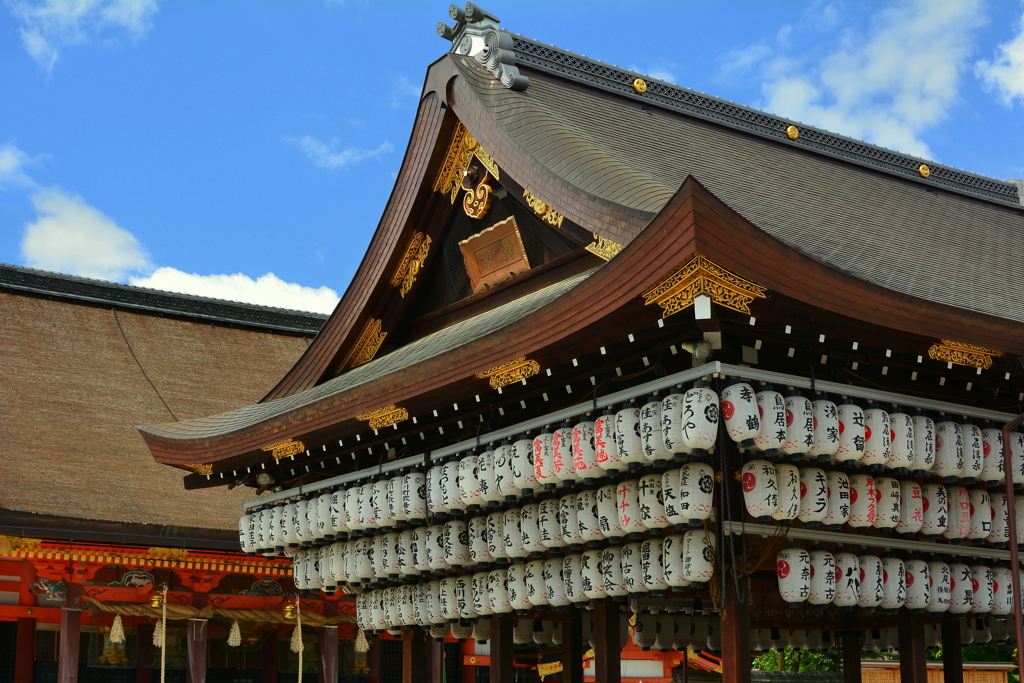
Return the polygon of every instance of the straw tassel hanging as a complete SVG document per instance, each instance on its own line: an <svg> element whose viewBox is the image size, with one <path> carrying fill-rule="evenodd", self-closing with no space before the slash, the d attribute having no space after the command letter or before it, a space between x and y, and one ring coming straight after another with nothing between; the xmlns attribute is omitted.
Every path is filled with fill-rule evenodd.
<svg viewBox="0 0 1024 683"><path fill-rule="evenodd" d="M113 623L110 630L109 639L112 643L120 644L125 642L125 635L122 623L121 615L117 614L114 618Z"/></svg>
<svg viewBox="0 0 1024 683"><path fill-rule="evenodd" d="M296 598L296 624L293 633L290 646L291 651L298 654L298 670L297 683L302 683L303 667L303 652L304 648L302 639L301 608L300 598Z"/></svg>
<svg viewBox="0 0 1024 683"><path fill-rule="evenodd" d="M241 634L239 624L236 619L232 624L227 642L228 646L235 647L239 647L241 644Z"/></svg>
<svg viewBox="0 0 1024 683"><path fill-rule="evenodd" d="M356 642L355 640L354 648L356 652L364 653L368 651L369 645L367 640L365 634L362 629L359 629L357 635Z"/></svg>

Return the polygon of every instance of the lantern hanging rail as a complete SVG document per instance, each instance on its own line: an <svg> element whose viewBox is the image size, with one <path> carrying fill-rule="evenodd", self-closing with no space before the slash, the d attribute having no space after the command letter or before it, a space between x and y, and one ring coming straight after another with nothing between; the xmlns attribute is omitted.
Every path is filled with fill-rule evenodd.
<svg viewBox="0 0 1024 683"><path fill-rule="evenodd" d="M596 405L599 410L707 376L752 380L801 389L810 389L813 383L809 378L714 361L691 369L656 379L597 398ZM826 393L959 415L1004 423L1014 418L1012 414L852 385L823 381L814 381L814 390ZM374 466L247 501L242 506L246 510L304 494L415 466L423 462L423 454L418 454L378 466ZM498 441L551 424L557 424L594 410L594 401L587 401L479 436L479 444ZM473 449L478 443L477 437L429 452L429 457L433 460Z"/></svg>
<svg viewBox="0 0 1024 683"><path fill-rule="evenodd" d="M916 540L908 540L895 537L873 536L804 528L791 527L786 538L790 540L803 540L825 543L834 543L847 546L859 546L876 547L891 550L902 550L925 554L941 554L1010 562L1011 558L1011 551L982 546L947 544ZM719 522L724 532L730 534L747 534L765 536L773 536L779 527L771 525L724 520Z"/></svg>

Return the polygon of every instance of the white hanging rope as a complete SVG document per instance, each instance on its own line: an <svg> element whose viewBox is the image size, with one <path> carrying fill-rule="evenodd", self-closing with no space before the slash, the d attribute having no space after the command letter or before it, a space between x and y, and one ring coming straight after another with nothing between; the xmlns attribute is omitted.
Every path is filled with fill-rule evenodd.
<svg viewBox="0 0 1024 683"><path fill-rule="evenodd" d="M301 630L301 605L300 600L297 596L296 601L296 624L293 633L290 646L291 651L298 654L298 672L297 683L302 683L303 667L303 654L304 648Z"/></svg>
<svg viewBox="0 0 1024 683"><path fill-rule="evenodd" d="M167 609L166 605L167 599L167 588L165 587L163 591L162 600L162 615L160 624L161 636L161 644L160 642L161 652L160 683L166 683L166 660L167 628L166 624L167 618Z"/></svg>

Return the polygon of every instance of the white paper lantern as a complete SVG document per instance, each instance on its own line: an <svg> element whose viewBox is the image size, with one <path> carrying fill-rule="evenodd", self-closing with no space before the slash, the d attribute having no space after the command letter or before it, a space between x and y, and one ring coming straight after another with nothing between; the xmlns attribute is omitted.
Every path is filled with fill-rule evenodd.
<svg viewBox="0 0 1024 683"><path fill-rule="evenodd" d="M620 525L618 511L618 494L616 485L607 485L598 489L598 506L599 524L603 535L614 543L620 542L626 534Z"/></svg>
<svg viewBox="0 0 1024 683"><path fill-rule="evenodd" d="M906 598L905 567L903 560L893 556L883 556L882 560L883 580L883 591L881 607L886 610L896 610L904 606Z"/></svg>
<svg viewBox="0 0 1024 683"><path fill-rule="evenodd" d="M335 539L342 538L346 538L349 531L346 514L345 503L345 489L341 487L336 487L331 494L330 522ZM400 495L399 502L403 499ZM407 516L402 518L407 520ZM403 477L403 485L405 478Z"/></svg>
<svg viewBox="0 0 1024 683"><path fill-rule="evenodd" d="M582 591L588 600L600 600L608 595L605 587L604 574L602 563L603 559L603 551L599 549L592 549L583 553L580 558L580 566L582 582Z"/></svg>
<svg viewBox="0 0 1024 683"><path fill-rule="evenodd" d="M873 402L868 404L864 412L865 434L865 446L862 461L865 465L872 466L888 465L891 453L891 430L889 414Z"/></svg>
<svg viewBox="0 0 1024 683"><path fill-rule="evenodd" d="M641 409L641 442L645 460L658 466L663 464L672 457L672 453L665 444L661 411L662 403L661 397L657 395L649 396Z"/></svg>
<svg viewBox="0 0 1024 683"><path fill-rule="evenodd" d="M334 537L331 510L332 492L328 490L321 493L317 500L318 503L316 521L317 525L316 534L317 539L332 541Z"/></svg>
<svg viewBox="0 0 1024 683"><path fill-rule="evenodd" d="M541 501L538 506L538 516L537 521L542 543L546 548L559 548L565 545L559 520L559 499L553 498Z"/></svg>
<svg viewBox="0 0 1024 683"><path fill-rule="evenodd" d="M769 455L776 455L781 451L787 441L786 424L786 405L782 394L774 390L770 384L762 384L762 390L755 395L760 423L759 433L755 438L755 447Z"/></svg>
<svg viewBox="0 0 1024 683"><path fill-rule="evenodd" d="M638 479L630 479L620 483L617 488L619 525L629 536L631 540L639 540L640 536L646 529L642 522L640 511L640 488Z"/></svg>
<svg viewBox="0 0 1024 683"><path fill-rule="evenodd" d="M946 531L943 535L946 539L954 540L966 538L970 530L970 506L968 490L962 486L947 486L947 492L949 503L949 517Z"/></svg>
<svg viewBox="0 0 1024 683"><path fill-rule="evenodd" d="M684 395L681 417L682 421L682 442L685 450L695 456L703 456L713 449L716 443L720 418L720 401L716 392L703 380L697 380Z"/></svg>
<svg viewBox="0 0 1024 683"><path fill-rule="evenodd" d="M1004 642L1010 638L1010 632L1008 626L1008 621L999 619L991 619L989 626L992 640L998 642Z"/></svg>
<svg viewBox="0 0 1024 683"><path fill-rule="evenodd" d="M711 466L705 463L692 462L682 466L678 471L679 476L678 497L677 506L680 512L680 517L690 524L694 524L710 518L713 507L714 481L714 472ZM663 493L664 491L664 477L663 479Z"/></svg>
<svg viewBox="0 0 1024 683"><path fill-rule="evenodd" d="M643 526L652 531L655 535L660 534L662 529L670 526L665 510L662 486L662 474L649 474L639 479L639 505L640 519ZM594 511L596 516L597 509L595 497Z"/></svg>
<svg viewBox="0 0 1024 683"><path fill-rule="evenodd" d="M426 498L426 474L416 469L406 475L403 493L403 512L412 523L422 523L426 516L427 511Z"/></svg>
<svg viewBox="0 0 1024 683"><path fill-rule="evenodd" d="M472 636L476 644L485 644L490 640L491 626L490 620L484 619L480 619L472 624Z"/></svg>
<svg viewBox="0 0 1024 683"><path fill-rule="evenodd" d="M555 430L552 443L553 478L560 483L572 483L581 479L575 471L572 450L572 439L573 425L569 422L563 422L560 428Z"/></svg>
<svg viewBox="0 0 1024 683"><path fill-rule="evenodd" d="M469 518L467 525L469 542L469 552L470 564L486 564L492 561L492 557L489 551L488 536L487 516L478 516Z"/></svg>
<svg viewBox="0 0 1024 683"><path fill-rule="evenodd" d="M558 484L554 477L553 446L553 433L552 429L545 428L533 439L533 459L535 476L539 487L546 488L552 488Z"/></svg>
<svg viewBox="0 0 1024 683"><path fill-rule="evenodd" d="M1005 493L997 492L991 492L989 496L992 517L991 528L986 540L990 543L997 544L1002 544L1009 541L1009 521L1008 514L1007 497Z"/></svg>
<svg viewBox="0 0 1024 683"><path fill-rule="evenodd" d="M814 416L812 402L798 391L792 390L787 393L785 400L786 436L782 449L786 454L793 456L802 456L809 453L814 445Z"/></svg>
<svg viewBox="0 0 1024 683"><path fill-rule="evenodd" d="M914 457L914 424L912 416L903 412L894 412L889 414L890 430L890 455L888 464L890 468L902 471L911 467Z"/></svg>
<svg viewBox="0 0 1024 683"><path fill-rule="evenodd" d="M591 547L597 547L604 538L600 524L598 508L597 490L587 489L576 494L576 518L581 540Z"/></svg>
<svg viewBox="0 0 1024 683"><path fill-rule="evenodd" d="M1008 567L998 566L991 569L992 585L992 607L989 613L1000 616L1013 613L1013 598L1012 573Z"/></svg>
<svg viewBox="0 0 1024 683"><path fill-rule="evenodd" d="M800 484L800 504L798 517L801 521L810 526L816 526L827 518L828 511L828 479L824 470L812 467L799 469Z"/></svg>
<svg viewBox="0 0 1024 683"><path fill-rule="evenodd" d="M810 566L809 589L807 595L807 601L811 604L817 606L824 606L830 604L834 600L836 592L836 586L839 570L836 564L833 554L819 546L812 549L809 554Z"/></svg>
<svg viewBox="0 0 1024 683"><path fill-rule="evenodd" d="M760 431L760 417L753 388L747 383L737 379L732 379L722 392L721 399L721 415L725 422L726 430L731 439L744 447L752 447Z"/></svg>
<svg viewBox="0 0 1024 683"><path fill-rule="evenodd" d="M714 535L706 533L704 529L694 529L684 533L682 554L683 566L683 579L695 583L704 583L710 580L714 572L714 558L716 543Z"/></svg>
<svg viewBox="0 0 1024 683"><path fill-rule="evenodd" d="M921 532L927 535L931 540L935 540L946 531L949 525L949 499L948 492L945 486L940 484L923 484L922 491L923 522Z"/></svg>
<svg viewBox="0 0 1024 683"><path fill-rule="evenodd" d="M741 470L741 484L744 497L744 501L747 512L759 522L765 523L775 514L779 507L779 493L777 477L775 466L767 460L750 460L744 464Z"/></svg>
<svg viewBox="0 0 1024 683"><path fill-rule="evenodd" d="M386 548L385 566L388 578L393 580L397 579L401 576L402 560L404 556L404 549L401 544L401 534L398 532L391 532L384 535L384 540L382 546Z"/></svg>
<svg viewBox="0 0 1024 683"><path fill-rule="evenodd" d="M641 597L647 594L647 590L643 583L643 565L641 557L641 542L636 542L623 545L620 556L623 579L627 589L634 597Z"/></svg>
<svg viewBox="0 0 1024 683"><path fill-rule="evenodd" d="M791 605L802 603L806 600L810 592L811 564L810 554L798 546L792 546L782 549L777 555L776 564L776 574L778 581L779 593L783 600Z"/></svg>
<svg viewBox="0 0 1024 683"><path fill-rule="evenodd" d="M418 536L414 529L405 528L399 535L399 539L397 544L399 568L400 573L406 576L413 576L418 574L418 570L415 567L415 555L418 550Z"/></svg>
<svg viewBox="0 0 1024 683"><path fill-rule="evenodd" d="M494 613L499 614L507 613L512 611L507 589L507 572L504 568L491 571L488 575L488 580L487 587L490 606Z"/></svg>
<svg viewBox="0 0 1024 683"><path fill-rule="evenodd" d="M308 502L305 496L300 496L298 500L294 502L294 514L293 518L300 547L309 547L314 542L314 535L309 523L308 506Z"/></svg>
<svg viewBox="0 0 1024 683"><path fill-rule="evenodd" d="M984 468L984 457L983 440L981 428L968 421L960 424L963 448L963 468L960 476L964 479L965 483L973 483L976 479L980 478Z"/></svg>
<svg viewBox="0 0 1024 683"><path fill-rule="evenodd" d="M916 613L922 612L928 605L930 594L930 580L929 566L927 562L917 558L906 560L905 567L904 581L906 589L905 607Z"/></svg>
<svg viewBox="0 0 1024 683"><path fill-rule="evenodd" d="M388 500L390 489L390 483L389 479L380 479L374 483L372 502L374 513L378 528L384 531L389 531L394 521L389 517L390 513L390 506Z"/></svg>
<svg viewBox="0 0 1024 683"><path fill-rule="evenodd" d="M381 582L388 577L388 572L390 564L391 546L386 535L378 535L373 537L372 543L371 560L373 571L373 575L375 582Z"/></svg>
<svg viewBox="0 0 1024 683"><path fill-rule="evenodd" d="M546 606L550 603L544 578L544 569L546 560L542 559L537 559L530 562L525 565L524 577L526 584L527 598L531 605L536 606Z"/></svg>
<svg viewBox="0 0 1024 683"><path fill-rule="evenodd" d="M992 609L994 592L993 579L991 570L988 566L977 564L970 567L972 591L971 602L971 612L975 614L986 614Z"/></svg>
<svg viewBox="0 0 1024 683"><path fill-rule="evenodd" d="M1014 510L1017 534L1016 542L1019 544L1024 544L1024 496L1015 496L1014 503Z"/></svg>
<svg viewBox="0 0 1024 683"><path fill-rule="evenodd" d="M936 423L935 441L936 457L932 470L938 475L946 478L946 483L953 483L962 473L964 466L963 438L959 424L948 419Z"/></svg>
<svg viewBox="0 0 1024 683"><path fill-rule="evenodd" d="M616 448L618 452L620 469L635 470L645 461L640 428L640 409L632 402L628 402L616 413L615 422Z"/></svg>
<svg viewBox="0 0 1024 683"><path fill-rule="evenodd" d="M494 450L488 450L478 456L477 464L481 495L488 508L494 508L500 506L504 501L504 495L499 487L498 478L499 474L495 457L497 449L495 446Z"/></svg>
<svg viewBox="0 0 1024 683"><path fill-rule="evenodd" d="M921 411L917 411L913 417L915 446L914 447L914 458L909 469L915 474L931 471L935 463L935 424L933 420L924 415Z"/></svg>
<svg viewBox="0 0 1024 683"><path fill-rule="evenodd" d="M534 622L533 640L535 644L545 646L551 644L553 639L554 623L550 621L538 620Z"/></svg>
<svg viewBox="0 0 1024 683"><path fill-rule="evenodd" d="M640 547L640 559L642 574L641 584L643 588L654 596L659 597L669 586L666 579L664 567L664 539L658 538L652 538L641 542ZM625 574L625 559L623 559L623 570ZM623 550L623 558L625 555L625 550Z"/></svg>
<svg viewBox="0 0 1024 683"><path fill-rule="evenodd" d="M582 556L577 553L563 557L556 557L545 561L544 577L549 599L551 605L563 609L571 603L581 603L589 601L584 592L583 572L581 564Z"/></svg>
<svg viewBox="0 0 1024 683"><path fill-rule="evenodd" d="M438 461L426 471L426 499L428 512L431 514L440 514L444 512L443 503L443 493L440 482L444 468L444 462Z"/></svg>
<svg viewBox="0 0 1024 683"><path fill-rule="evenodd" d="M830 471L826 473L827 481L828 508L824 522L833 530L837 530L849 520L851 491L849 477L844 472Z"/></svg>
<svg viewBox="0 0 1024 683"><path fill-rule="evenodd" d="M833 459L839 447L839 426L838 407L822 393L817 393L812 403L813 435L813 444L809 454L816 457L820 461Z"/></svg>
<svg viewBox="0 0 1024 683"><path fill-rule="evenodd" d="M524 549L534 558L540 557L546 548L543 542L539 521L539 504L534 503L522 506L521 511L520 529Z"/></svg>
<svg viewBox="0 0 1024 683"><path fill-rule="evenodd" d="M583 480L585 484L592 484L597 479L606 475L605 471L598 465L596 453L595 434L595 423L589 414L573 427L572 438L572 449L573 467L578 477Z"/></svg>
<svg viewBox="0 0 1024 683"><path fill-rule="evenodd" d="M685 534L672 534L663 539L663 565L665 581L670 587L687 587L692 583L687 577L685 545Z"/></svg>
<svg viewBox="0 0 1024 683"><path fill-rule="evenodd" d="M451 570L458 571L470 563L469 544L469 537L467 523L463 520L450 520L444 524L443 551L444 557Z"/></svg>
<svg viewBox="0 0 1024 683"><path fill-rule="evenodd" d="M620 468L620 461L617 447L615 430L616 418L616 412L607 408L595 421L594 431L595 457L598 466L608 474L616 474Z"/></svg>
<svg viewBox="0 0 1024 683"><path fill-rule="evenodd" d="M674 620L672 614L662 613L655 615L656 637L653 649L663 652L667 652L671 650L675 638L674 629Z"/></svg>
<svg viewBox="0 0 1024 683"><path fill-rule="evenodd" d="M489 572L478 572L472 575L472 581L471 585L474 610L480 615L489 615L494 613L493 608L491 607L488 588L489 576Z"/></svg>
<svg viewBox="0 0 1024 683"><path fill-rule="evenodd" d="M675 459L681 459L688 451L683 442L683 428L684 424L683 415L684 400L685 392L681 387L674 387L662 401L661 409L662 425L662 435L665 448Z"/></svg>
<svg viewBox="0 0 1024 683"><path fill-rule="evenodd" d="M444 554L444 525L440 524L436 524L425 528L425 532L420 535L423 542L423 546L426 552L427 560L430 569L437 573L442 573L448 570L450 566Z"/></svg>
<svg viewBox="0 0 1024 683"><path fill-rule="evenodd" d="M907 480L899 482L900 492L900 517L895 530L907 537L911 537L921 531L924 519L923 495L920 485L911 480Z"/></svg>
<svg viewBox="0 0 1024 683"><path fill-rule="evenodd" d="M487 539L488 551L493 561L501 563L507 562L508 557L504 541L504 534L503 527L504 513L500 512L495 512L487 515Z"/></svg>
<svg viewBox="0 0 1024 683"><path fill-rule="evenodd" d="M1010 463L1012 475L1012 482L1016 488L1024 483L1024 433L1013 431L1008 434L1010 450Z"/></svg>
<svg viewBox="0 0 1024 683"><path fill-rule="evenodd" d="M643 650L650 650L655 644L657 635L656 628L656 620L654 614L644 613L636 614L636 620L632 638L634 646L641 648Z"/></svg>
<svg viewBox="0 0 1024 683"><path fill-rule="evenodd" d="M971 618L969 621L973 643L981 645L989 643L992 639L992 634L989 628L988 619L980 618Z"/></svg>
<svg viewBox="0 0 1024 683"><path fill-rule="evenodd" d="M868 554L858 556L861 579L859 590L858 605L867 612L881 605L884 593L884 578L881 558Z"/></svg>
<svg viewBox="0 0 1024 683"><path fill-rule="evenodd" d="M501 502L514 502L518 497L519 492L515 480L513 459L514 449L511 441L506 439L502 441L500 445L495 448L493 457L494 469L494 481L498 494L502 496Z"/></svg>
<svg viewBox="0 0 1024 683"><path fill-rule="evenodd" d="M971 572L969 567L962 563L949 563L950 575L950 602L948 611L955 614L963 614L968 612L972 609L973 590Z"/></svg>
<svg viewBox="0 0 1024 683"><path fill-rule="evenodd" d="M855 528L866 528L873 525L877 509L877 500L873 477L862 474L857 474L850 477L850 495L851 499L849 525Z"/></svg>
<svg viewBox="0 0 1024 683"><path fill-rule="evenodd" d="M835 457L837 461L850 465L861 460L864 454L866 434L864 412L861 407L853 403L852 399L843 399L838 406L839 434L839 442Z"/></svg>
<svg viewBox="0 0 1024 683"><path fill-rule="evenodd" d="M463 498L460 483L459 485L460 462L453 456L445 465L443 472L442 483L442 488L444 505L448 510L449 514L458 514L465 510L467 506Z"/></svg>
<svg viewBox="0 0 1024 683"><path fill-rule="evenodd" d="M1002 483L1005 475L1004 464L1003 441L1001 429L987 427L982 429L983 467L981 478L991 485Z"/></svg>
<svg viewBox="0 0 1024 683"><path fill-rule="evenodd" d="M947 611L951 605L952 573L949 565L940 561L930 561L928 565L929 589L926 611L930 613L941 613Z"/></svg>
<svg viewBox="0 0 1024 683"><path fill-rule="evenodd" d="M601 568L604 580L604 587L607 594L614 598L628 595L629 592L626 586L621 566L621 546L610 546L603 551L601 563Z"/></svg>
<svg viewBox="0 0 1024 683"><path fill-rule="evenodd" d="M515 440L511 457L514 483L520 495L530 497L538 487L538 483L533 458L533 440L528 434L522 434Z"/></svg>
<svg viewBox="0 0 1024 683"><path fill-rule="evenodd" d="M258 531L257 525L258 513L248 512L239 519L239 541L241 550L250 556L254 555L257 543Z"/></svg>
<svg viewBox="0 0 1024 683"><path fill-rule="evenodd" d="M522 514L520 508L511 508L505 511L502 522L502 527L504 539L505 552L507 556L517 563L524 562L529 553L524 546L521 529L521 520Z"/></svg>
<svg viewBox="0 0 1024 683"><path fill-rule="evenodd" d="M982 539L987 538L991 531L993 514L988 493L984 489L974 488L968 490L969 522L969 529L966 539Z"/></svg>
<svg viewBox="0 0 1024 683"><path fill-rule="evenodd" d="M561 528L563 540L572 550L577 551L582 549L583 540L579 530L576 515L576 494L568 494L560 498L559 503L559 513L558 517Z"/></svg>
<svg viewBox="0 0 1024 683"><path fill-rule="evenodd" d="M507 590L511 607L520 614L524 614L532 607L528 597L529 590L526 581L526 564L517 564L509 567L507 571Z"/></svg>
<svg viewBox="0 0 1024 683"><path fill-rule="evenodd" d="M478 456L475 454L470 454L459 460L459 484L463 500L466 504L468 510L473 511L479 510L485 503L481 495L478 466L477 468Z"/></svg>
<svg viewBox="0 0 1024 683"><path fill-rule="evenodd" d="M800 485L799 470L793 465L786 463L777 463L775 466L778 489L778 504L776 511L772 514L772 518L778 521L787 522L797 518L800 508Z"/></svg>
<svg viewBox="0 0 1024 683"><path fill-rule="evenodd" d="M876 502L876 512L873 526L888 534L887 530L891 530L897 527L901 516L901 489L899 480L886 477L876 477L874 481Z"/></svg>

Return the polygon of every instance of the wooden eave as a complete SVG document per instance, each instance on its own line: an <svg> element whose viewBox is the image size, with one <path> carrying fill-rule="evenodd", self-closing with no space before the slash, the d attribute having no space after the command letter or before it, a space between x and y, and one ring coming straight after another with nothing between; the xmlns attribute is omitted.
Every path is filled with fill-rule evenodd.
<svg viewBox="0 0 1024 683"><path fill-rule="evenodd" d="M441 405L471 400L472 395L486 391L486 383L473 375L522 355L538 360L543 367L552 367L621 337L623 320L637 330L654 326L661 311L655 306L644 306L640 294L696 251L737 274L769 288L769 303L773 294L816 308L826 320L830 314L920 338L964 340L1019 356L1024 350L1024 325L900 295L856 279L807 258L764 233L735 213L691 177L650 225L614 259L564 295L519 320L450 352L367 382L354 389L329 396L298 409L228 432L193 438L169 438L141 430L156 460L168 464L211 462L216 472L254 466L268 459L259 448L283 438L301 439L314 452L329 440L366 432L366 423L357 421L355 415L393 403L408 409L411 415L423 415ZM758 316L761 299L751 304L752 315ZM411 433L419 429L406 422L400 428Z"/></svg>

